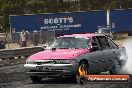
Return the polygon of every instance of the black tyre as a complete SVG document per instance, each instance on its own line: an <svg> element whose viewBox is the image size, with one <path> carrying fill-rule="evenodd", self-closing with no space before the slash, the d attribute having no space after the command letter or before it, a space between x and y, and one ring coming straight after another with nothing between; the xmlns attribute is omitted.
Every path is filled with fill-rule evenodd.
<svg viewBox="0 0 132 88"><path fill-rule="evenodd" d="M110 74L121 74L121 65L117 62L119 61L114 62L115 65L113 67L110 71Z"/></svg>
<svg viewBox="0 0 132 88"><path fill-rule="evenodd" d="M82 61L79 65L78 70L76 75L76 79L78 84L84 84L85 83L85 79L84 76L88 74L88 63L86 61Z"/></svg>
<svg viewBox="0 0 132 88"><path fill-rule="evenodd" d="M79 76L78 80L77 78L77 83L82 85L86 83L86 78L83 76Z"/></svg>
<svg viewBox="0 0 132 88"><path fill-rule="evenodd" d="M34 82L41 82L42 80L42 78L37 76L30 76L30 77L33 83Z"/></svg>

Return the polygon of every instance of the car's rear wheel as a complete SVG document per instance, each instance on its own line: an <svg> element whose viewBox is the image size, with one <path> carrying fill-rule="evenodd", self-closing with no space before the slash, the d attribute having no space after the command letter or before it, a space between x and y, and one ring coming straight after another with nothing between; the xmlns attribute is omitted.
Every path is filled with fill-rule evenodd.
<svg viewBox="0 0 132 88"><path fill-rule="evenodd" d="M81 61L83 62L80 62L76 76L77 82L79 84L84 84L86 81L84 77L84 76L88 74L88 63L85 61Z"/></svg>
<svg viewBox="0 0 132 88"><path fill-rule="evenodd" d="M33 83L34 82L41 82L42 80L42 78L37 76L30 76L30 77Z"/></svg>
<svg viewBox="0 0 132 88"><path fill-rule="evenodd" d="M109 74L121 74L121 65L117 62L119 61L114 62L115 65L113 67L109 72L111 73Z"/></svg>

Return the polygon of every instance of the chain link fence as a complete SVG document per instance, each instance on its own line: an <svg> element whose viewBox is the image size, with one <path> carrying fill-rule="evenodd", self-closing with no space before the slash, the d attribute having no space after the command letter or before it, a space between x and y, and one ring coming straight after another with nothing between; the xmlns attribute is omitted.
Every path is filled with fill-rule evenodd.
<svg viewBox="0 0 132 88"><path fill-rule="evenodd" d="M40 31L26 32L26 38L27 42L26 40L27 47L38 46L43 45L41 46L46 45L47 45L54 40L55 36L55 31L53 30L50 30L46 31ZM17 32L15 33L11 33L8 37L7 39L8 43L7 41L7 46L5 47L12 48L14 47L15 48L20 48L21 41L20 40L20 33L22 32Z"/></svg>

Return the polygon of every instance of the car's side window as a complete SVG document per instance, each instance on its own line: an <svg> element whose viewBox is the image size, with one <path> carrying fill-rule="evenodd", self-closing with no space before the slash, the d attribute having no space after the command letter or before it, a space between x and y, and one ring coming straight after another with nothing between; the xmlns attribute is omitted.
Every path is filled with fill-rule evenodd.
<svg viewBox="0 0 132 88"><path fill-rule="evenodd" d="M97 39L98 39L102 50L106 50L110 49L110 47L108 41L105 36L98 36Z"/></svg>
<svg viewBox="0 0 132 88"><path fill-rule="evenodd" d="M111 49L118 49L118 47L112 40L108 39L109 43Z"/></svg>
<svg viewBox="0 0 132 88"><path fill-rule="evenodd" d="M101 49L101 48L98 41L96 37L93 37L92 40L91 44L92 42L92 51L96 51Z"/></svg>

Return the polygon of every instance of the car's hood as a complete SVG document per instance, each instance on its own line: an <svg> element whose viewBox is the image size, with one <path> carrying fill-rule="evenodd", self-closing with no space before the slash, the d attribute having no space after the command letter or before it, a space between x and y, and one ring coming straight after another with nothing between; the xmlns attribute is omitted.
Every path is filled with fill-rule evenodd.
<svg viewBox="0 0 132 88"><path fill-rule="evenodd" d="M30 56L28 59L29 60L43 60L58 59L72 59L82 54L84 54L90 51L87 49L57 49L53 51L52 50L48 50L42 51Z"/></svg>

